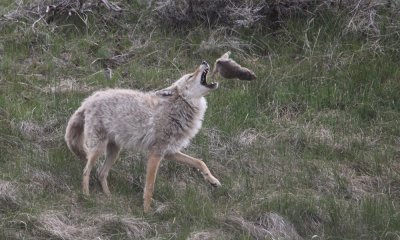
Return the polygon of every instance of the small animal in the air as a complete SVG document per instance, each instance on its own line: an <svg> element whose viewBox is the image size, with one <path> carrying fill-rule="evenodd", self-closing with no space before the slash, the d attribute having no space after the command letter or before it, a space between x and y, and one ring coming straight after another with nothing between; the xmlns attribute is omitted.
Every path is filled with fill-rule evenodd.
<svg viewBox="0 0 400 240"><path fill-rule="evenodd" d="M254 72L247 68L240 65L232 59L230 57L231 52L229 51L228 51L219 58L215 62L213 71L211 77L215 77L214 76L219 73L222 77L229 79L232 79L237 78L241 80L252 80L256 79L256 74L255 76Z"/></svg>
<svg viewBox="0 0 400 240"><path fill-rule="evenodd" d="M209 71L209 65L203 61L200 66L192 73L183 76L169 87L159 91L144 92L136 90L122 89L112 89L96 92L83 101L81 105L71 117L66 128L65 140L70 150L87 163L83 172L82 188L84 194L89 195L89 179L90 173L97 159L105 153L106 159L99 173L98 177L104 192L110 194L107 179L109 172L119 153L122 148L130 148L147 151L148 155L144 193L144 211L148 213L150 209L157 172L162 159L172 160L199 169L207 182L216 187L221 185L218 179L213 176L204 162L200 160L184 154L181 151L200 130L207 105L205 95L218 88L218 83L207 83L207 75Z"/></svg>

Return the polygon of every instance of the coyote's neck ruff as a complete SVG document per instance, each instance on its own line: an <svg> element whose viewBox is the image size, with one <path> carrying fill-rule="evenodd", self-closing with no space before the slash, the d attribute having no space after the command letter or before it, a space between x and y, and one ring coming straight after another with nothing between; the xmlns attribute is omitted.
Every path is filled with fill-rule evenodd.
<svg viewBox="0 0 400 240"><path fill-rule="evenodd" d="M82 159L88 160L84 172L83 189L84 193L89 194L88 182L91 169L99 156L106 152L106 159L99 176L104 192L109 193L106 177L121 148L134 148L149 151L149 156L145 194L145 210L149 210L152 190L159 162L163 157L172 158L180 162L199 168L207 180L214 185L220 185L219 181L213 177L205 164L201 161L179 153L200 130L207 105L204 96L209 92L217 88L218 84L214 83L208 84L206 79L209 69L208 63L203 62L194 73L185 75L168 88L155 92L142 92L136 90L114 89L96 92L86 99L70 119L66 131L65 139L69 148Z"/></svg>
<svg viewBox="0 0 400 240"><path fill-rule="evenodd" d="M154 130L155 137L150 137L149 141L145 141L145 147L161 153L165 150L165 153L173 153L178 151L187 146L192 138L197 134L201 127L205 111L206 111L207 105L205 98L203 97L196 99L188 99L182 94L178 88L177 88L171 96L163 96L159 102L157 108L161 110L156 112L153 119L154 123L152 127Z"/></svg>

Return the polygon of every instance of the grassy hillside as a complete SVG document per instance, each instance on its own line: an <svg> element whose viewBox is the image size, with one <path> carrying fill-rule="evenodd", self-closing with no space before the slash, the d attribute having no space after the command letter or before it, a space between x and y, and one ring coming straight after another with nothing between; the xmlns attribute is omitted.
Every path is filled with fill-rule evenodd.
<svg viewBox="0 0 400 240"><path fill-rule="evenodd" d="M360 5L318 7L302 6L294 12L292 6L274 5L283 9L278 17L271 12L254 9L249 13L266 14L254 17L252 26L235 26L241 22L237 19L225 22L218 19L208 22L194 14L177 19L172 18L173 11L164 11L158 0L151 5L135 1L121 1L118 6L124 10L118 13L101 5L88 7L88 11L67 13L70 6L65 6L65 11L35 14L40 9L46 9L46 3L35 4L29 1L0 0L0 239L342 239L400 239L400 67L399 40L400 26L397 6ZM142 200L146 154L126 151L110 171L109 181L112 198L104 195L93 171L91 182L91 197L81 195L81 175L84 164L71 154L64 143L63 136L68 119L84 98L97 89L112 87L135 88L146 91L166 87L184 73L192 71L203 59L211 63L229 49L233 58L256 72L257 80L248 83L218 78L221 87L208 96L208 108L202 129L185 152L203 159L222 184L222 188L212 189L196 170L167 161L162 162L156 182L153 213L143 214Z"/></svg>

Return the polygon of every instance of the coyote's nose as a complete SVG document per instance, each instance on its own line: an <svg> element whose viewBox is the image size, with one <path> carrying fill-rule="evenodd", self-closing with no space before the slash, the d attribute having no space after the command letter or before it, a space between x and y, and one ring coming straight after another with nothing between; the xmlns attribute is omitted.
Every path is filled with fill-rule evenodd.
<svg viewBox="0 0 400 240"><path fill-rule="evenodd" d="M204 65L209 66L209 64L205 61L203 60L201 64Z"/></svg>

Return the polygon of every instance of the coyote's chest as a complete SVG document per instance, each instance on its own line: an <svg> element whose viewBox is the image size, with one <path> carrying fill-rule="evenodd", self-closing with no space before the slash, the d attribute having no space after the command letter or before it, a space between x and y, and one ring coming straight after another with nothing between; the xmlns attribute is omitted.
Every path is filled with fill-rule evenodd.
<svg viewBox="0 0 400 240"><path fill-rule="evenodd" d="M168 152L175 152L188 145L190 141L199 131L202 125L203 119L207 106L205 98L201 98L193 100L189 100L179 97L168 103L168 106L164 106L163 114L157 118L160 121L155 124L156 139L161 140L159 143L159 147L164 148Z"/></svg>

